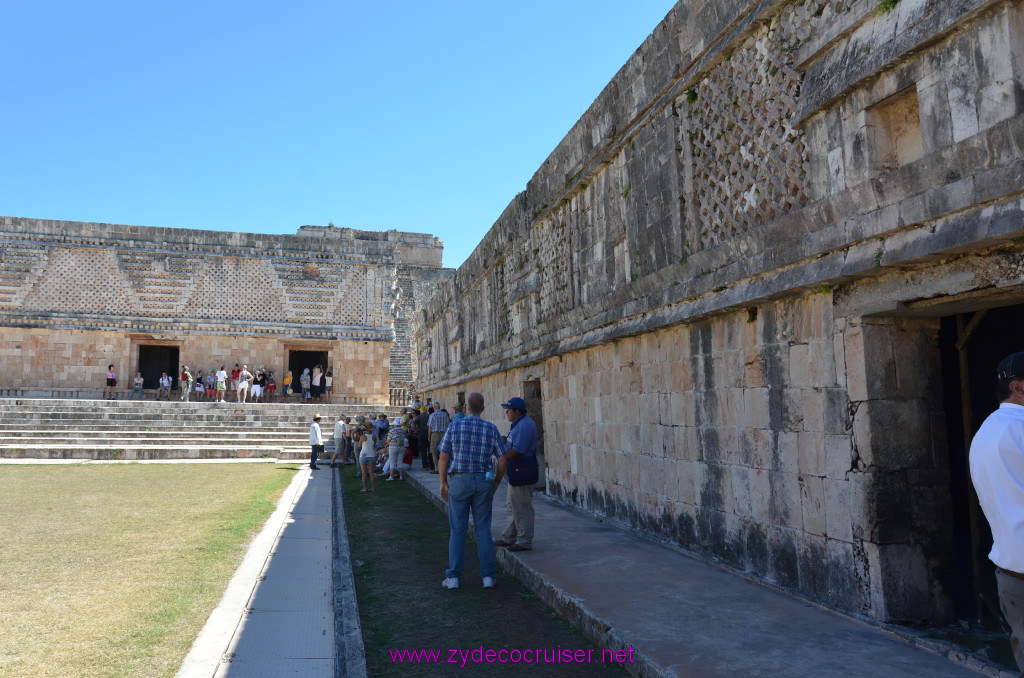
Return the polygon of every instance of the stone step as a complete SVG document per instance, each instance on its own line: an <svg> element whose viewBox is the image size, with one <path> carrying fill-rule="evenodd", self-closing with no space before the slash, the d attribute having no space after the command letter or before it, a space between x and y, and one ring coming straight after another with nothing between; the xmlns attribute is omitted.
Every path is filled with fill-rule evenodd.
<svg viewBox="0 0 1024 678"><path fill-rule="evenodd" d="M226 459L263 457L278 458L283 446L265 445L249 445L241 447L208 446L190 445L152 445L140 446L126 445L115 447L88 445L60 444L62 445L26 445L22 446L0 445L0 457L11 459L72 459L113 460L118 459L131 460L166 459Z"/></svg>

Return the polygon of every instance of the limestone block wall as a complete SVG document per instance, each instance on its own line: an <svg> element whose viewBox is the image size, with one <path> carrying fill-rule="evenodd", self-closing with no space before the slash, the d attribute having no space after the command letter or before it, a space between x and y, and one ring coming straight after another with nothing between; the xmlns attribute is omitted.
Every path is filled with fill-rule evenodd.
<svg viewBox="0 0 1024 678"><path fill-rule="evenodd" d="M1024 12L1021 1L900 2L886 14L874 0L816 0L770 3L679 3L620 71L483 238L472 256L415 319L419 390L448 399L475 389L498 399L521 391L524 370L541 380L550 493L835 605L884 620L948 621L950 608L944 585L949 538L934 521L950 503L936 331L941 316L1023 301L1019 238L1024 237Z"/></svg>
<svg viewBox="0 0 1024 678"><path fill-rule="evenodd" d="M44 389L87 389L90 382L76 374L40 368L39 358L52 354L82 369L96 360L109 365L108 352L126 358L125 342L177 345L182 361L203 362L236 355L265 356L266 362L287 364L287 350L329 350L336 372L345 362L351 382L349 396L360 401L388 401L390 363L397 359L404 368L403 381L410 381L411 348L406 317L424 303L424 290L441 277L441 242L428 235L304 226L293 236L273 236L26 219L0 218L0 338L8 347L21 344L34 347L19 354L8 348L0 375L0 388L19 389L30 383ZM78 348L80 336L96 334L96 344ZM23 341L15 328L42 330ZM409 291L402 301L404 313L397 312L402 282ZM379 355L381 349L368 344L385 345L385 359ZM134 366L120 362L119 368L134 371ZM227 357L231 364L246 359ZM396 314L403 319L396 330ZM43 337L53 336L52 346Z"/></svg>
<svg viewBox="0 0 1024 678"><path fill-rule="evenodd" d="M288 367L289 349L325 351L335 374L333 401L360 404L387 405L391 343L337 341L312 344L279 337L255 337L191 334L185 336L117 333L104 331L24 329L19 328L0 331L0 395L87 398L102 397L107 366L113 364L118 377L119 393L123 395L131 390L132 379L138 369L138 346L174 346L178 348L180 364L189 366L193 372L215 370L224 364L229 372L235 363L248 364L252 372L258 365L274 371L279 390Z"/></svg>

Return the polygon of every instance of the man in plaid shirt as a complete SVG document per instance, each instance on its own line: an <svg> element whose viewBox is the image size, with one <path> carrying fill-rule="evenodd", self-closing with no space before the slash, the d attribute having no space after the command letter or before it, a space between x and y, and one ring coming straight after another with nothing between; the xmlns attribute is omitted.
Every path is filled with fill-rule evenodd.
<svg viewBox="0 0 1024 678"><path fill-rule="evenodd" d="M439 456L439 445L451 421L450 417L445 411L441 409L441 404L436 401L432 405L433 411L430 415L428 421L430 453L433 460L434 468L438 468Z"/></svg>
<svg viewBox="0 0 1024 678"><path fill-rule="evenodd" d="M451 530L449 544L449 567L441 586L448 589L458 589L464 562L465 537L467 533L469 512L472 511L481 574L484 588L494 588L496 569L491 531L491 519L493 495L505 472L507 444L495 425L478 417L484 411L484 397L478 393L471 393L467 399L469 415L448 426L439 446L440 497L449 504L449 521ZM492 454L498 458L497 470L492 480L484 475L490 470Z"/></svg>

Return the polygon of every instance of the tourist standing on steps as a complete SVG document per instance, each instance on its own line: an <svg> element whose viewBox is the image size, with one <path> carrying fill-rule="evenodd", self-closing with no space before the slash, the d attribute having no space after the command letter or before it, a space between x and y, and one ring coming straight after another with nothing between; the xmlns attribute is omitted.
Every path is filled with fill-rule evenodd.
<svg viewBox="0 0 1024 678"><path fill-rule="evenodd" d="M329 368L324 375L324 388L328 402L330 402L332 398L333 390L333 371Z"/></svg>
<svg viewBox="0 0 1024 678"><path fill-rule="evenodd" d="M193 382L193 378L187 365L183 367L180 377L180 386L182 394L181 400L185 402L189 402Z"/></svg>
<svg viewBox="0 0 1024 678"><path fill-rule="evenodd" d="M318 469L317 462L318 456L324 453L324 446L323 439L319 423L321 418L317 412L313 417L313 422L310 428L310 440L311 450L310 467L313 471Z"/></svg>
<svg viewBox="0 0 1024 678"><path fill-rule="evenodd" d="M310 388L310 383L309 368L305 368L300 376L300 384L302 392L302 399L303 403L306 399L311 399Z"/></svg>
<svg viewBox="0 0 1024 678"><path fill-rule="evenodd" d="M311 380L311 386L312 398L317 402L321 401L323 391L322 382L323 374L319 364L314 367Z"/></svg>
<svg viewBox="0 0 1024 678"><path fill-rule="evenodd" d="M239 383L239 378L240 372L239 365L235 364L233 369L231 372L231 384L232 391L236 393L236 403L237 401L237 395Z"/></svg>
<svg viewBox="0 0 1024 678"><path fill-rule="evenodd" d="M224 404L226 396L227 381L228 375L225 370L225 366L222 365L216 373L216 401Z"/></svg>
<svg viewBox="0 0 1024 678"><path fill-rule="evenodd" d="M156 400L159 400L161 395L165 395L167 400L169 400L172 384L172 380L165 371L163 372L159 382L159 388L157 393Z"/></svg>
<svg viewBox="0 0 1024 678"><path fill-rule="evenodd" d="M106 374L106 385L104 393L105 400L115 400L116 377L116 373L112 364L108 366Z"/></svg>
<svg viewBox="0 0 1024 678"><path fill-rule="evenodd" d="M509 518L499 540L495 541L495 546L505 546L511 551L527 551L532 549L534 533L534 519L533 498L536 482L513 485L514 479L510 474L506 503L509 513ZM526 413L526 404L522 398L514 397L502 405L511 427L506 440L508 448L506 470L515 458L524 457L524 462L532 458L533 468L537 468L538 437L534 422Z"/></svg>
<svg viewBox="0 0 1024 678"><path fill-rule="evenodd" d="M247 365L243 365L240 373L239 374L239 381L236 393L236 402L245 403L248 396L248 388L253 376L247 369Z"/></svg>
<svg viewBox="0 0 1024 678"><path fill-rule="evenodd" d="M447 589L458 589L464 562L464 551L470 511L473 516L474 529L484 588L494 588L496 569L491 532L491 519L493 495L505 471L506 443L495 425L479 417L484 410L484 397L478 393L471 393L466 400L470 415L449 426L440 444L439 470L440 474L440 498L449 504L450 537L449 542L449 567L441 586ZM492 455L498 458L497 470L493 480L487 477Z"/></svg>
<svg viewBox="0 0 1024 678"><path fill-rule="evenodd" d="M997 369L997 398L1000 402L999 408L987 417L972 440L969 458L971 477L984 513L991 527L994 542L988 558L996 565L996 575L1001 609L1011 629L1011 648L1019 668L1024 670L1024 351L1004 357Z"/></svg>

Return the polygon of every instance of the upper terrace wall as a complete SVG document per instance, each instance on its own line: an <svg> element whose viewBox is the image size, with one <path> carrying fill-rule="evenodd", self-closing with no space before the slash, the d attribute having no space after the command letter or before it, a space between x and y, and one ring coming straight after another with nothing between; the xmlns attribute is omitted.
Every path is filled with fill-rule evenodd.
<svg viewBox="0 0 1024 678"><path fill-rule="evenodd" d="M459 393L481 388L491 401L518 393L486 389L513 384L526 372L542 383L551 492L836 604L881 619L944 619L950 607L943 593L949 534L928 517L948 514L950 498L938 339L939 317L1024 298L1019 238L1024 235L1024 26L1021 2L901 0L891 13L878 13L876 0L809 0L802 2L680 2L651 34L487 233L474 253L417 318L421 390L451 401ZM810 336L767 320L800 315L807 308L826 320ZM700 372L699 385L676 387L680 368ZM784 577L772 563L798 561ZM766 442L750 460L749 437ZM649 332L667 358L647 350ZM600 427L629 424L620 437ZM894 510L894 495L912 503ZM626 371L617 381L600 370ZM657 396L657 409L637 404Z"/></svg>
<svg viewBox="0 0 1024 678"><path fill-rule="evenodd" d="M0 220L0 322L36 326L80 324L95 329L146 329L157 331L250 334L272 332L301 337L393 341L393 308L396 296L396 268L402 258L439 267L441 245L431 236L303 227L295 237L7 218Z"/></svg>
<svg viewBox="0 0 1024 678"><path fill-rule="evenodd" d="M475 251L420 316L421 380L434 385L480 370L499 369L638 330L760 301L802 286L834 285L893 266L1010 239L1019 211L1022 110L1021 3L978 0L949 3L903 0L892 13L878 15L871 1L815 0L799 4L737 2L679 3L617 75L489 231ZM922 148L914 160L890 167L872 153L875 108L909 88L917 97ZM981 229L964 229L962 217L972 205L992 204Z"/></svg>
<svg viewBox="0 0 1024 678"><path fill-rule="evenodd" d="M287 351L280 342L306 342L290 346L297 350L327 348L338 370L359 342L386 343L361 370L348 395L364 400L388 402L388 369L393 369L391 381L405 384L414 378L406 317L424 304L448 273L441 266L442 243L434 236L393 231L379 232L303 225L295 235L263 235L2 217L0 221L0 330L7 339L13 330L106 332L112 335L97 342L101 348L120 346L130 334L133 345L176 341L182 349L181 361L206 366L207 361L264 360L283 372L287 367ZM50 349L71 372L62 379L46 370L43 356L20 356L17 349L7 350L0 376L7 387L82 390L90 377L73 372L75 368L104 369L111 356L99 358L100 368L66 351L66 338ZM115 361L120 372L135 371L138 356ZM183 337L204 337L188 343Z"/></svg>

